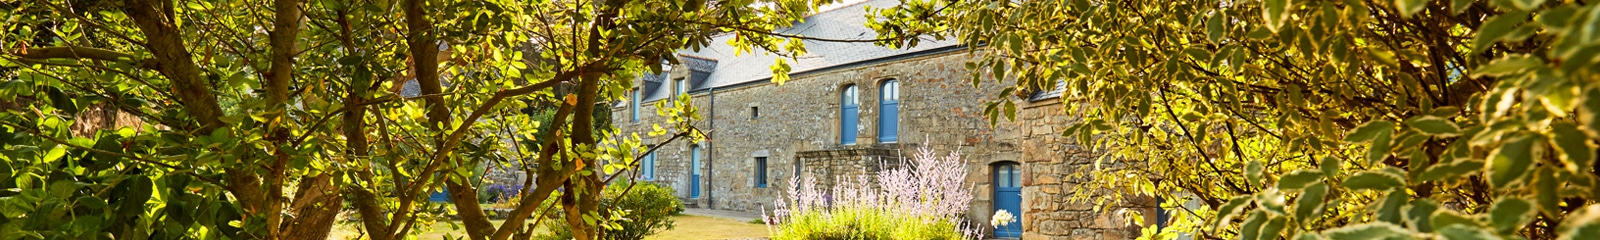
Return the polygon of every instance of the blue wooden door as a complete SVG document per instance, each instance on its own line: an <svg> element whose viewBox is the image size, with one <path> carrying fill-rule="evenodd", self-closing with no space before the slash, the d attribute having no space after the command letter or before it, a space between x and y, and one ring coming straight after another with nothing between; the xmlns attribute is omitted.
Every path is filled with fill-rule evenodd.
<svg viewBox="0 0 1600 240"><path fill-rule="evenodd" d="M859 110L859 102L856 95L857 90L856 86L852 85L845 88L841 96L841 115L840 130L841 144L855 144L858 130Z"/></svg>
<svg viewBox="0 0 1600 240"><path fill-rule="evenodd" d="M1020 188L1021 190L1021 174L1018 164L1013 162L1006 162L997 164L993 166L994 186L994 209L999 210L1004 209L1016 217L1016 221L1003 227L995 228L995 237L1019 237L1021 233L1022 218Z"/></svg>
<svg viewBox="0 0 1600 240"><path fill-rule="evenodd" d="M881 89L880 98L880 112L878 128L878 138L879 142L897 142L898 114L898 82L894 80L889 80L884 83Z"/></svg>
<svg viewBox="0 0 1600 240"><path fill-rule="evenodd" d="M699 155L700 149L698 145L691 145L691 149L690 156L691 160L690 193L690 198L699 198L701 185L700 183L701 173L700 168L701 164Z"/></svg>

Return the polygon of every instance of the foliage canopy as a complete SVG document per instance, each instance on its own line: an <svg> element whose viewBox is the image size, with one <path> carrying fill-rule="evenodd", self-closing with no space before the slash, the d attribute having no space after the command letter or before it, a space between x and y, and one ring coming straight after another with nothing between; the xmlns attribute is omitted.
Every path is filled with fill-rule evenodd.
<svg viewBox="0 0 1600 240"><path fill-rule="evenodd" d="M1008 96L1060 89L1065 113L1084 117L1062 133L1106 154L1076 177L1103 179L1075 190L1074 199L1099 202L1116 201L1135 195L1163 196L1176 217L1173 226L1149 235L1170 237L1179 232L1219 238L1368 239L1390 236L1497 239L1504 237L1593 239L1600 210L1600 176L1595 173L1595 141L1600 134L1600 8L1590 1L1494 0L1428 0L1036 1L905 0L903 6L877 11L881 19L873 24L885 37L930 35L959 39L982 57L967 65L975 85L986 79L1016 80L989 109L989 118L1014 118L1015 105ZM1189 200L1205 203L1198 210L1181 207ZM1107 191L1130 193L1122 195L1093 194Z"/></svg>
<svg viewBox="0 0 1600 240"><path fill-rule="evenodd" d="M323 239L346 203L356 210L363 232L372 239L398 239L448 213L461 216L469 239L506 239L531 235L530 216L552 210L535 204L554 197L577 239L600 239L597 227L618 216L599 209L600 189L657 144L610 132L602 111L632 88L634 77L676 60L675 50L705 46L715 34L736 33L732 44L746 50L788 54L805 51L798 40L770 33L797 21L831 0L666 1L662 0L552 1L483 0L231 1L147 0L109 1L0 1L5 32L0 33L0 146L0 234L0 238L88 238ZM519 167L531 176L510 219L497 227L487 220L477 198L473 169L487 164ZM701 138L701 134L682 123L697 119L687 105L663 106L674 120L659 139ZM451 194L453 208L423 201L428 192L443 188ZM399 95L406 88L417 88L418 96Z"/></svg>

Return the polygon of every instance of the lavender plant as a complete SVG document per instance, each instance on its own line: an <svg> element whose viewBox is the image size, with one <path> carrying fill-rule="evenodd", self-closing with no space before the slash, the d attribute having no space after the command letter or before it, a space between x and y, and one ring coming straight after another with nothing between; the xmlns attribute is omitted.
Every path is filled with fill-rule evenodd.
<svg viewBox="0 0 1600 240"><path fill-rule="evenodd" d="M955 151L941 158L925 143L909 162L900 162L902 167L881 171L877 174L844 178L828 190L819 189L814 178L791 178L784 200L779 200L770 214L764 211L763 218L776 240L791 239L978 239L984 232L977 226L964 219L963 215L973 197L964 180L967 174L962 157Z"/></svg>

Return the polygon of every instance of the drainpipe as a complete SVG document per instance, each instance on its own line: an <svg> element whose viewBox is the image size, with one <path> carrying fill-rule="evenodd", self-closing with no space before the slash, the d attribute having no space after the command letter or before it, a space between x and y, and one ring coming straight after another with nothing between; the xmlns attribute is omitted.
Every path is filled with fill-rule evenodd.
<svg viewBox="0 0 1600 240"><path fill-rule="evenodd" d="M715 109L715 87L714 85L709 88L710 108L710 119L708 128L712 130L710 134L708 134L707 149L707 159L706 163L707 173L707 209L714 209L714 169L715 164L713 164L715 153L715 144L714 135L716 134L715 127L716 112Z"/></svg>

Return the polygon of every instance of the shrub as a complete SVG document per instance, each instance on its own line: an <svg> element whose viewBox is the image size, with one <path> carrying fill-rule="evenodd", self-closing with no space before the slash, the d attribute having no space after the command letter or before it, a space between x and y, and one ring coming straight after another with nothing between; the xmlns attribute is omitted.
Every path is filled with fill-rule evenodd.
<svg viewBox="0 0 1600 240"><path fill-rule="evenodd" d="M817 188L813 178L790 179L790 188L785 194L788 201L780 201L770 215L763 214L776 239L976 239L983 233L961 217L973 197L963 184L966 174L962 158L955 151L945 157L937 157L931 149L922 147L908 166L879 172L876 176L863 176L839 182L827 195Z"/></svg>
<svg viewBox="0 0 1600 240"><path fill-rule="evenodd" d="M673 194L673 189L662 185L646 182L639 182L632 186L631 190L627 190L627 182L607 186L604 190L604 197L601 202L601 207L611 213L610 227L602 230L604 239L640 239L675 227L674 221L671 217L684 211L683 203ZM543 239L571 239L572 235L559 209L552 209L545 220L550 224L551 234L539 237Z"/></svg>

